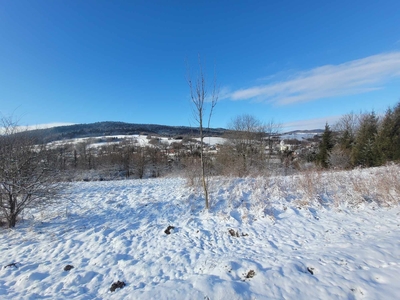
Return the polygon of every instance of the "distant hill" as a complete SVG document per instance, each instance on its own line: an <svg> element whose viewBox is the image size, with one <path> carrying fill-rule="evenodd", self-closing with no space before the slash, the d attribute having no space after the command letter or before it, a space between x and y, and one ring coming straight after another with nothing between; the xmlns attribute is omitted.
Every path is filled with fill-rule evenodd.
<svg viewBox="0 0 400 300"><path fill-rule="evenodd" d="M79 138L119 135L133 135L137 134L146 135L154 135L163 137L196 136L200 135L197 127L179 126L172 126L153 124L135 124L131 123L106 121L86 124L78 124L31 130L30 129L29 134L34 137L40 142L46 143L56 141ZM323 133L323 129L317 129L313 130L297 130L280 134L282 139L288 139L292 138L297 139L302 139ZM206 130L205 135L217 137L223 136L228 130L223 128L211 128Z"/></svg>
<svg viewBox="0 0 400 300"><path fill-rule="evenodd" d="M48 143L49 142L68 139L105 136L114 135L133 135L137 134L154 135L166 137L188 136L200 134L198 128L182 126L173 126L150 124L136 124L121 122L95 122L97 123L79 124L32 130L28 132L42 142ZM226 129L220 128L211 128L206 130L206 135L213 136L222 136Z"/></svg>
<svg viewBox="0 0 400 300"><path fill-rule="evenodd" d="M322 134L324 131L324 129L313 129L311 130L296 130L284 133L285 134Z"/></svg>
<svg viewBox="0 0 400 300"><path fill-rule="evenodd" d="M316 129L312 130L297 130L284 133L280 135L280 138L284 140L298 140L300 141L312 139L316 136L320 136L323 134L324 130L320 129Z"/></svg>

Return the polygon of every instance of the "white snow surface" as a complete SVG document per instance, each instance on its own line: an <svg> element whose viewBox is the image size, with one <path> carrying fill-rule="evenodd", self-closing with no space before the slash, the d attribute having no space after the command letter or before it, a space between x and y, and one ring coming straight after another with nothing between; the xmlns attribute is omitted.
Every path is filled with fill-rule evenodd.
<svg viewBox="0 0 400 300"><path fill-rule="evenodd" d="M211 209L207 212L200 192L186 184L186 180L178 178L71 183L66 190L67 197L61 205L49 207L45 210L32 210L25 213L24 218L15 229L0 228L0 299L9 299L251 299L398 299L400 294L400 223L398 206L380 207L373 202L352 206L342 204L338 206L313 204L301 207L290 189L292 177L276 178L236 179L214 178L211 185ZM111 293L110 286L118 280L125 282L126 286ZM286 194L276 187L286 182L289 188ZM164 231L170 225L175 227L168 236ZM237 232L239 236L230 236L230 228ZM69 271L63 271L67 264L75 267ZM251 270L255 273L253 278L246 278Z"/></svg>
<svg viewBox="0 0 400 300"><path fill-rule="evenodd" d="M52 142L47 144L51 147L55 147L60 146L66 144L72 144L87 143L91 145L89 146L94 148L117 143L124 139L137 142L140 146L144 147L149 145L150 138L146 135L139 135L114 135L106 136L90 137L69 139L57 141ZM209 145L213 146L217 144L222 144L226 142L226 139L221 137L204 137L203 142ZM156 137L163 143L170 144L174 142L179 143L183 141L175 139L166 137ZM118 141L98 142L94 142L98 139L106 140L114 138L120 139ZM200 138L196 138L194 139L200 141Z"/></svg>
<svg viewBox="0 0 400 300"><path fill-rule="evenodd" d="M298 133L287 133L280 136L281 140L294 139L299 141L308 140L306 139L311 139L316 135L320 134L321 136L321 133L315 133L311 132L303 133L305 132L300 132Z"/></svg>

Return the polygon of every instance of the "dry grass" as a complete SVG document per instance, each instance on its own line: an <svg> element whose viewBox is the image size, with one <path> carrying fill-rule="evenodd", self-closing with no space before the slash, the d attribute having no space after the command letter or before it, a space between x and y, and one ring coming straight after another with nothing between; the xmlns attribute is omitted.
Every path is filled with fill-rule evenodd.
<svg viewBox="0 0 400 300"><path fill-rule="evenodd" d="M300 207L308 207L314 203L318 203L322 204L322 199L321 195L324 191L326 186L323 181L324 179L324 174L320 171L316 171L308 170L295 177L296 190L299 194L300 199L297 201Z"/></svg>
<svg viewBox="0 0 400 300"><path fill-rule="evenodd" d="M352 209L367 206L393 207L400 204L400 165L389 165L384 167L365 169L357 169L350 171L331 171L309 170L294 176L263 176L255 178L214 177L210 180L211 202L211 207L215 212L222 211L229 215L233 210L241 215L243 221L250 221L261 216L265 216L275 220L278 214L290 207L302 208L306 209L312 207L316 209L325 208L343 209L348 208Z"/></svg>
<svg viewBox="0 0 400 300"><path fill-rule="evenodd" d="M388 206L399 204L400 200L400 170L398 166L394 165L387 165L379 170L380 172L374 177L374 181L376 186L375 190L376 190L377 197L379 202Z"/></svg>

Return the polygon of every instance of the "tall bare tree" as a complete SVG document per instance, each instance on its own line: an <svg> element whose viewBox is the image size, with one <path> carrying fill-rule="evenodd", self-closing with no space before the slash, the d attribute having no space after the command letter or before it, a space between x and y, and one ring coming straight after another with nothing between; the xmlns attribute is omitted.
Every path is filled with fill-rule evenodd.
<svg viewBox="0 0 400 300"><path fill-rule="evenodd" d="M55 181L56 177L51 166L53 162L47 154L44 146L37 145L34 139L30 136L28 132L20 132L16 122L9 118L3 118L0 122L2 127L0 137L0 209L8 223L8 227L15 227L18 217L24 209L32 206L36 207L54 200L59 190L59 185Z"/></svg>
<svg viewBox="0 0 400 300"><path fill-rule="evenodd" d="M206 209L209 209L209 200L208 179L206 171L206 162L204 150L204 144L205 126L210 127L210 123L214 109L218 101L219 90L217 88L215 72L213 83L211 87L207 84L200 57L198 60L199 68L197 76L193 82L188 66L187 82L189 86L193 113L193 116L199 128L200 142L200 154L201 178L205 200L205 205Z"/></svg>

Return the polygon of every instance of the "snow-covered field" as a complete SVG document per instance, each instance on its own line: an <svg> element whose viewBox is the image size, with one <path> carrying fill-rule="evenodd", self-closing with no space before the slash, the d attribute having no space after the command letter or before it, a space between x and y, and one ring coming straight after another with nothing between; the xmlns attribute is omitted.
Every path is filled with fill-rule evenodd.
<svg viewBox="0 0 400 300"><path fill-rule="evenodd" d="M139 146L144 147L150 145L149 142L151 138L149 139L147 135L114 135L110 136L104 136L85 138L79 138L56 141L47 144L50 147L56 147L67 144L71 144L88 143L94 148L100 147L106 145L116 144L125 139L129 141L135 141ZM222 144L226 142L226 139L221 137L204 137L204 143L211 145ZM158 137L160 142L168 144L175 143L173 142L179 143L183 141L165 137ZM95 140L99 140L97 139L106 140L99 142ZM200 141L200 138L196 138L194 139ZM112 141L112 139L117 139L117 141ZM108 139L111 141L106 141Z"/></svg>
<svg viewBox="0 0 400 300"><path fill-rule="evenodd" d="M386 174L385 168L372 171L356 171L304 177L248 178L244 179L214 178L211 184L211 208L209 212L203 211L203 201L198 190L187 185L184 179L174 178L104 182L84 182L71 184L65 192L68 197L62 204L40 211L27 211L15 229L0 228L0 299L203 299L398 299L400 294L400 210L395 201L399 195L389 188L393 202L376 201L368 197L379 197L379 190L364 198L362 190L350 190L349 182L358 182L360 187L363 179L376 181L380 174ZM110 287L116 281L123 281L126 285L111 292ZM164 232L168 226L175 226L169 235ZM66 265L74 266L70 271L63 271ZM316 187L310 192L309 183Z"/></svg>

